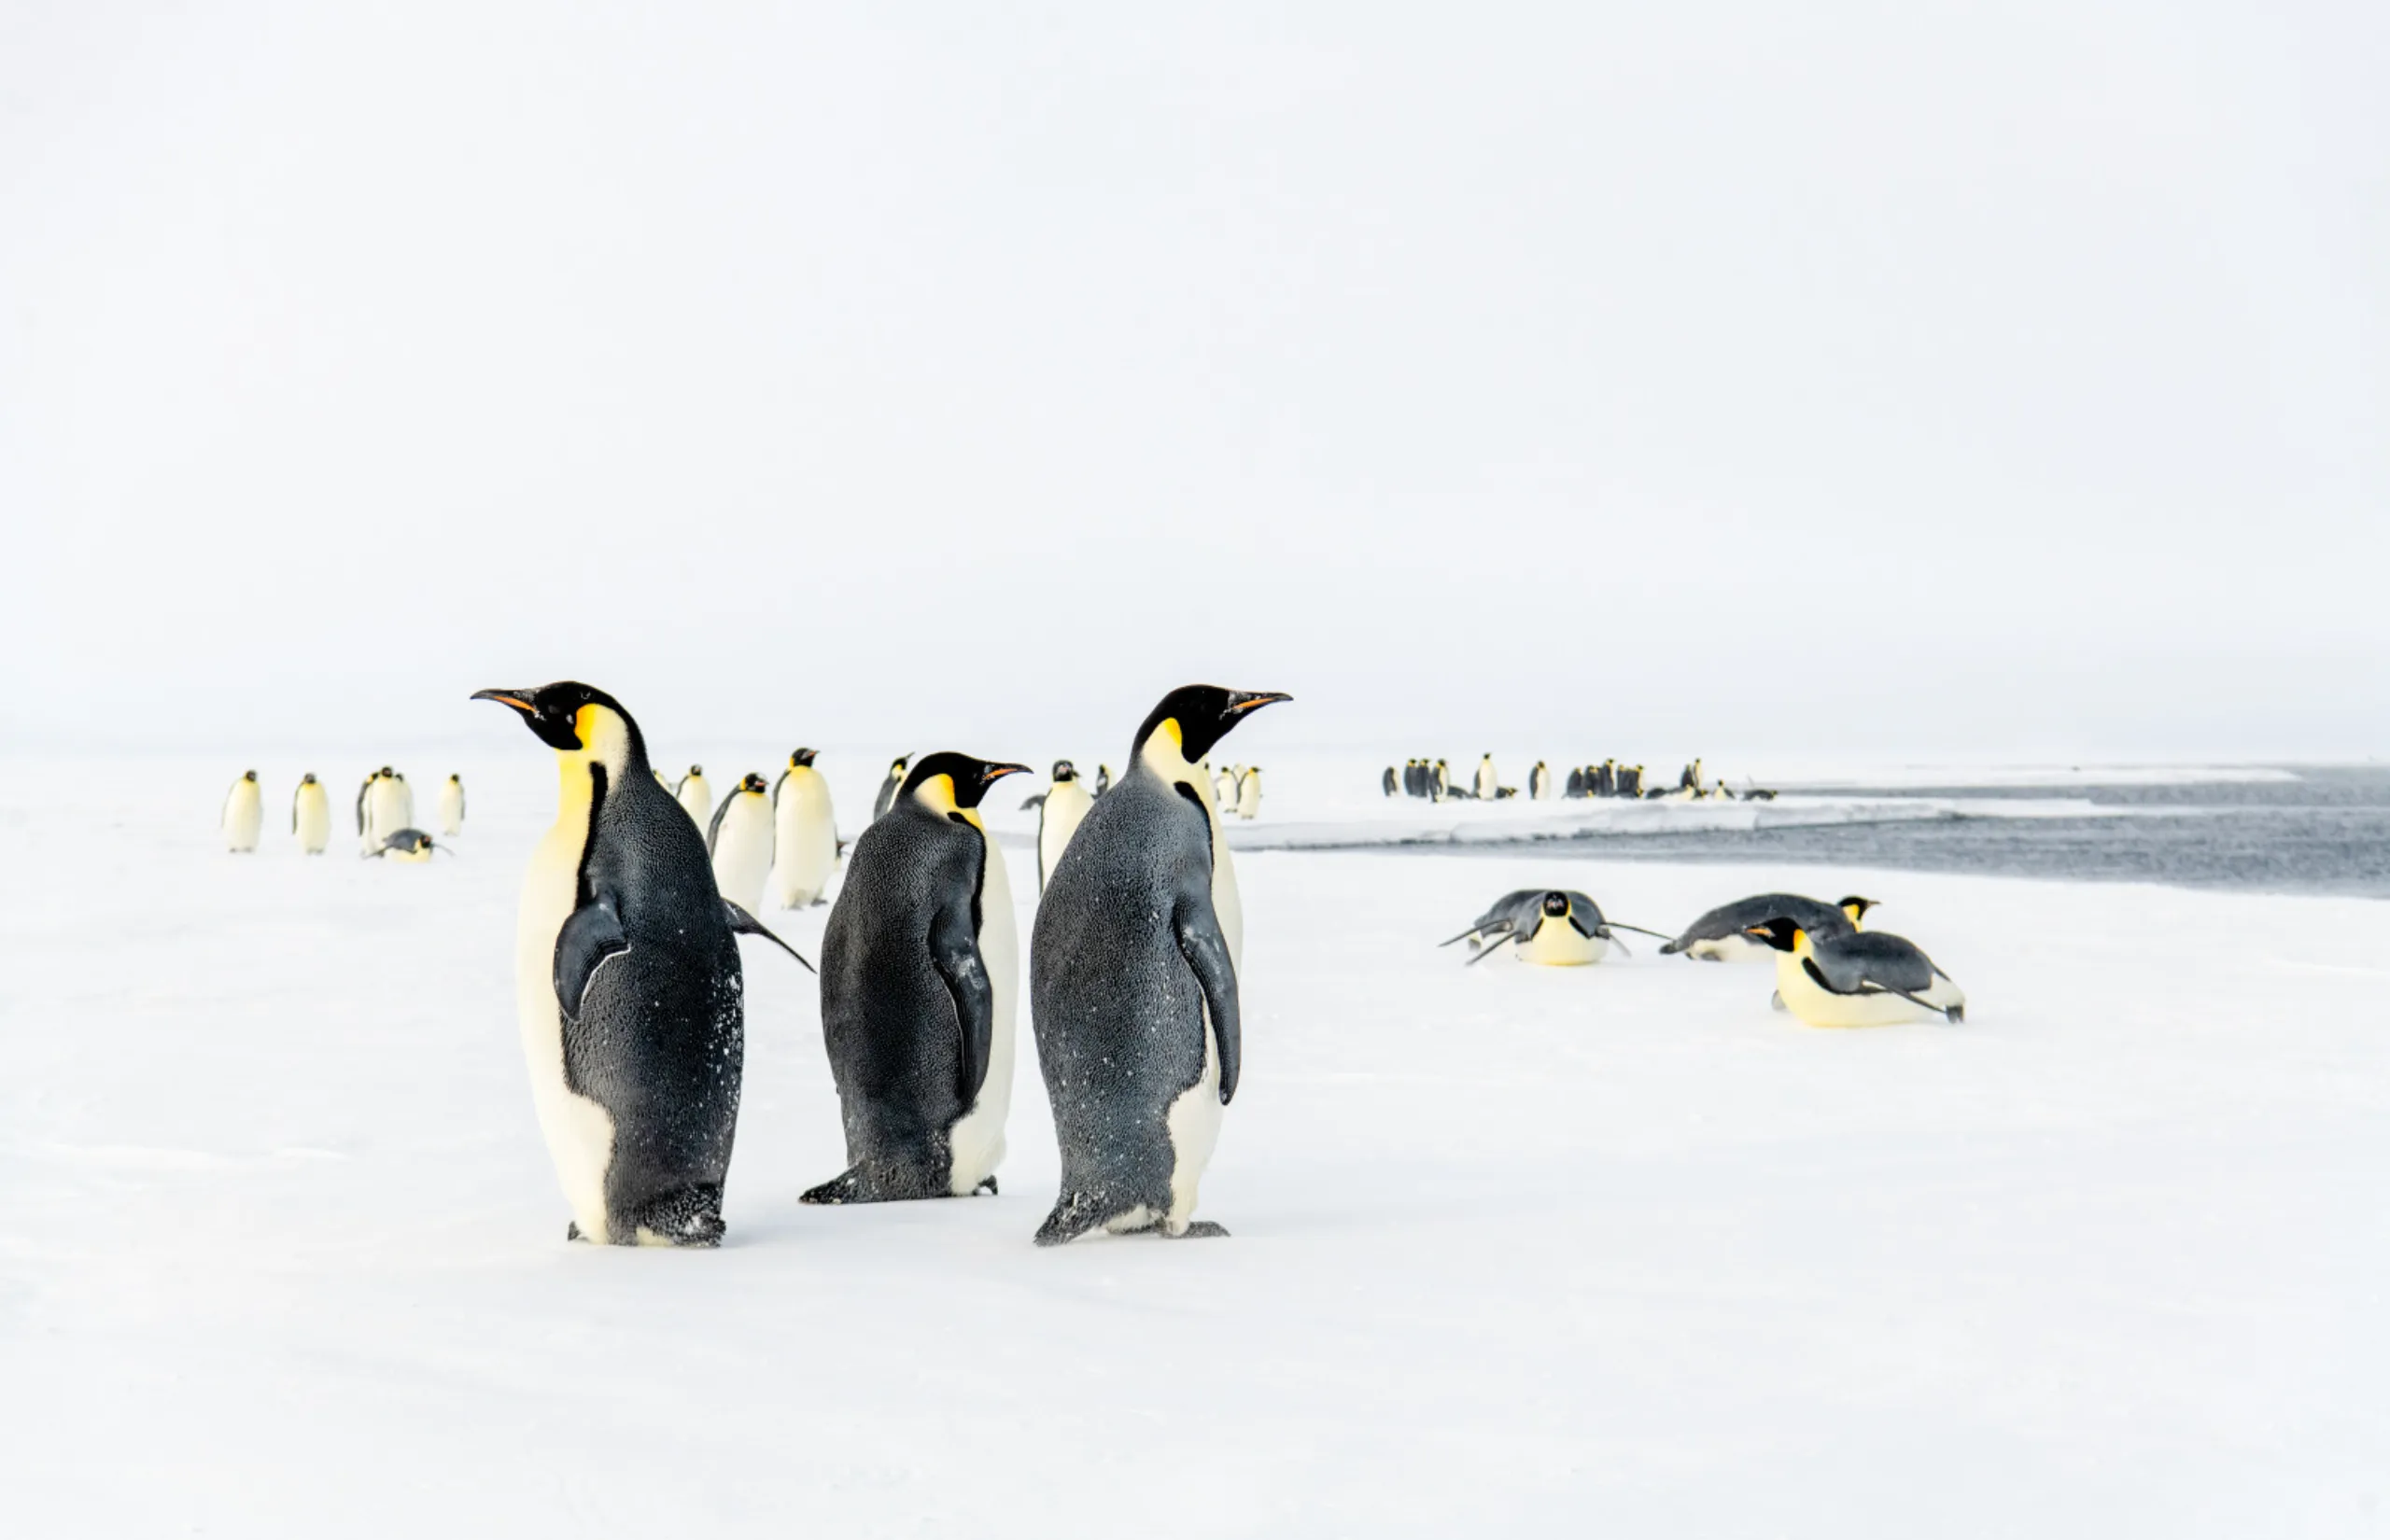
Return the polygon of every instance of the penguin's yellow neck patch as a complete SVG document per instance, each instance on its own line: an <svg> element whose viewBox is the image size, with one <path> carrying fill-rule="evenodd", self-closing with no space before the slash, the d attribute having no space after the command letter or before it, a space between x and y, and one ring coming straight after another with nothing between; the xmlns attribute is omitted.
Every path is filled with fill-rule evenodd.
<svg viewBox="0 0 2390 1540"><path fill-rule="evenodd" d="M1793 955L1797 957L1807 955L1810 949L1809 936L1806 931L1796 928L1794 931L1793 944Z"/></svg>
<svg viewBox="0 0 2390 1540"><path fill-rule="evenodd" d="M1196 768L1185 757L1183 734L1175 718L1162 721L1146 738L1140 751L1140 758L1165 780L1175 780ZM1208 788L1210 777L1206 775L1202 777Z"/></svg>
<svg viewBox="0 0 2390 1540"><path fill-rule="evenodd" d="M942 817L957 815L984 833L984 827L977 808L962 808L958 803L951 776L940 774L929 777L911 793L913 800Z"/></svg>
<svg viewBox="0 0 2390 1540"><path fill-rule="evenodd" d="M629 744L628 726L619 714L594 703L582 707L574 718L574 731L583 747L575 750L556 750L560 780L560 819L586 811L593 784L587 769L594 763L603 763L612 775L619 775L626 765Z"/></svg>

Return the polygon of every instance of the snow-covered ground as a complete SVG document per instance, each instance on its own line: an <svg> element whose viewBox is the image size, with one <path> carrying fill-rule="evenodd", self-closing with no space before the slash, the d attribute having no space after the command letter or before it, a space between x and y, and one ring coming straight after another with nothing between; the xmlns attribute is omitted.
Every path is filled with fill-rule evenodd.
<svg viewBox="0 0 2390 1540"><path fill-rule="evenodd" d="M268 769L267 846L252 859L217 849L214 801L240 767L1 765L0 1186L0 1468L14 1535L960 1534L2338 1535L2390 1533L2390 942L2382 903L1874 873L1379 853L1246 853L1245 1076L1202 1197L1230 1240L1096 1239L1050 1253L1028 1241L1052 1197L1057 1165L1033 1051L1024 1051L1001 1198L822 1211L794 1200L843 1162L810 976L751 943L748 1087L720 1253L569 1247L516 1048L511 982L514 889L553 779L530 741L466 767L475 804L458 859L412 868L296 855L283 831L295 764ZM1769 971L1638 957L1590 970L1544 970L1435 948L1503 888L1584 887L1617 918L1666 931L1714 902L1773 886L1866 892L1968 987L1969 1024L1831 1034L1768 1011ZM855 823L877 767L838 781L843 824ZM827 910L776 919L810 954ZM359 765L317 764L344 811ZM410 763L423 814L446 764ZM1034 865L1013 862L1025 935Z"/></svg>

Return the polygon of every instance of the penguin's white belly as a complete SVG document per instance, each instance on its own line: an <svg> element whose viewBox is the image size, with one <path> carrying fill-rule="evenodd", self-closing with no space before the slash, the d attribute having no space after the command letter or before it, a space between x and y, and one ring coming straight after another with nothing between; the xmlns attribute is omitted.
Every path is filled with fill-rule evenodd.
<svg viewBox="0 0 2390 1540"><path fill-rule="evenodd" d="M461 787L454 783L443 785L439 796L437 812L441 833L452 836L460 833L464 816L464 798Z"/></svg>
<svg viewBox="0 0 2390 1540"><path fill-rule="evenodd" d="M1732 962L1773 961L1781 955L1769 945L1744 935L1737 934L1717 939L1694 942L1685 950L1685 955L1696 960Z"/></svg>
<svg viewBox="0 0 2390 1540"><path fill-rule="evenodd" d="M1822 1028L1862 1028L1905 1024L1934 1018L1935 1014L1898 995L1880 993L1844 996L1823 988L1810 975L1796 954L1778 952L1778 995L1784 1008L1806 1025ZM1963 992L1951 981L1937 975L1932 987L1918 997L1939 1009L1964 1005Z"/></svg>
<svg viewBox="0 0 2390 1540"><path fill-rule="evenodd" d="M1512 949L1522 962L1545 965L1576 966L1600 962L1609 950L1609 942L1600 936L1583 936L1564 917L1544 917L1533 935L1513 944Z"/></svg>
<svg viewBox="0 0 2390 1540"><path fill-rule="evenodd" d="M801 775L792 770L775 812L773 897L782 909L809 905L826 888L836 859L835 819L826 783L809 768Z"/></svg>
<svg viewBox="0 0 2390 1540"><path fill-rule="evenodd" d="M692 777L684 780L676 793L676 800L702 832L708 828L713 809L710 791L710 786L699 777Z"/></svg>
<svg viewBox="0 0 2390 1540"><path fill-rule="evenodd" d="M1210 820L1213 863L1212 894L1216 918L1228 945L1232 965L1241 976L1242 946L1242 908L1233 862L1216 811Z"/></svg>
<svg viewBox="0 0 2390 1540"><path fill-rule="evenodd" d="M254 852L259 843L262 821L261 791L256 782L245 779L229 794L222 818L222 827L229 851Z"/></svg>
<svg viewBox="0 0 2390 1540"><path fill-rule="evenodd" d="M738 792L716 831L712 865L720 894L753 916L761 912L764 889L772 860L773 824L767 798L759 793Z"/></svg>
<svg viewBox="0 0 2390 1540"><path fill-rule="evenodd" d="M330 812L329 799L317 783L312 795L302 793L296 799L295 832L303 852L311 854L320 853L327 848L330 835Z"/></svg>
<svg viewBox="0 0 2390 1540"><path fill-rule="evenodd" d="M998 1169L1005 1154L1005 1131L1013 1087L1019 965L1017 928L1007 872L1001 850L992 838L988 838L981 897L981 922L978 944L992 996L991 1047L986 1079L973 1106L950 1129L951 1172L949 1189L954 1196L967 1196Z"/></svg>
<svg viewBox="0 0 2390 1540"><path fill-rule="evenodd" d="M1174 1156L1171 1210L1161 1224L1174 1236L1185 1233L1198 1202L1200 1182L1215 1151L1225 1111L1218 1095L1220 1072L1216 1033L1212 1029L1207 1007L1201 1012L1204 1057L1202 1079L1172 1101L1165 1117Z"/></svg>
<svg viewBox="0 0 2390 1540"><path fill-rule="evenodd" d="M1039 839L1040 871L1049 880L1070 840L1092 805L1092 798L1074 780L1058 783L1049 790L1043 809Z"/></svg>
<svg viewBox="0 0 2390 1540"><path fill-rule="evenodd" d="M404 783L388 777L375 782L369 798L367 839L370 846L377 847L391 834L413 826L414 812L411 791Z"/></svg>
<svg viewBox="0 0 2390 1540"><path fill-rule="evenodd" d="M1241 819L1251 820L1258 817L1261 797L1261 790L1258 775L1249 773L1241 784L1236 805L1236 810Z"/></svg>
<svg viewBox="0 0 2390 1540"><path fill-rule="evenodd" d="M517 986L519 1027L539 1121L571 1215L584 1239L601 1245L610 1239L604 1190L613 1138L612 1119L601 1104L570 1091L566 1081L562 1019L553 980L555 937L573 908L582 831L558 824L537 847L525 881L518 920Z"/></svg>

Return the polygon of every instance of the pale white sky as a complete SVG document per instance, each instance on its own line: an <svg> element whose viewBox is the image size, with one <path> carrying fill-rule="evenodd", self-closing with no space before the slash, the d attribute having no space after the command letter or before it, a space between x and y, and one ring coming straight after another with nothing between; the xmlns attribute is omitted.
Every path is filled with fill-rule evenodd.
<svg viewBox="0 0 2390 1540"><path fill-rule="evenodd" d="M2390 729L2390 6L2053 3L1632 6L151 6L0 1L0 729L16 744L180 741L194 748L472 735L471 689L579 675L691 736L968 742L997 733L1125 734L1162 688L1192 677L1296 693L1280 741L1447 744L1595 737L1607 743L2015 753L2374 753Z"/></svg>

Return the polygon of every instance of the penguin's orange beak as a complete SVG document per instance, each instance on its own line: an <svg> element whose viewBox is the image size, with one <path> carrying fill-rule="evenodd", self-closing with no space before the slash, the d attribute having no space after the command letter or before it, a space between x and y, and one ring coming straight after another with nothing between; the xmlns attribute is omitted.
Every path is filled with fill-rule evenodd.
<svg viewBox="0 0 2390 1540"><path fill-rule="evenodd" d="M1030 766L1017 763L990 764L981 773L982 785L991 785L997 780L1008 776L1018 774L1033 774Z"/></svg>
<svg viewBox="0 0 2390 1540"><path fill-rule="evenodd" d="M527 697L532 693L525 691L493 688L476 692L470 698L475 700L489 700L509 707L527 715L533 713L536 708Z"/></svg>
<svg viewBox="0 0 2390 1540"><path fill-rule="evenodd" d="M1291 701L1292 695L1284 693L1269 692L1241 692L1232 695L1228 707L1228 713L1237 715L1274 703Z"/></svg>

